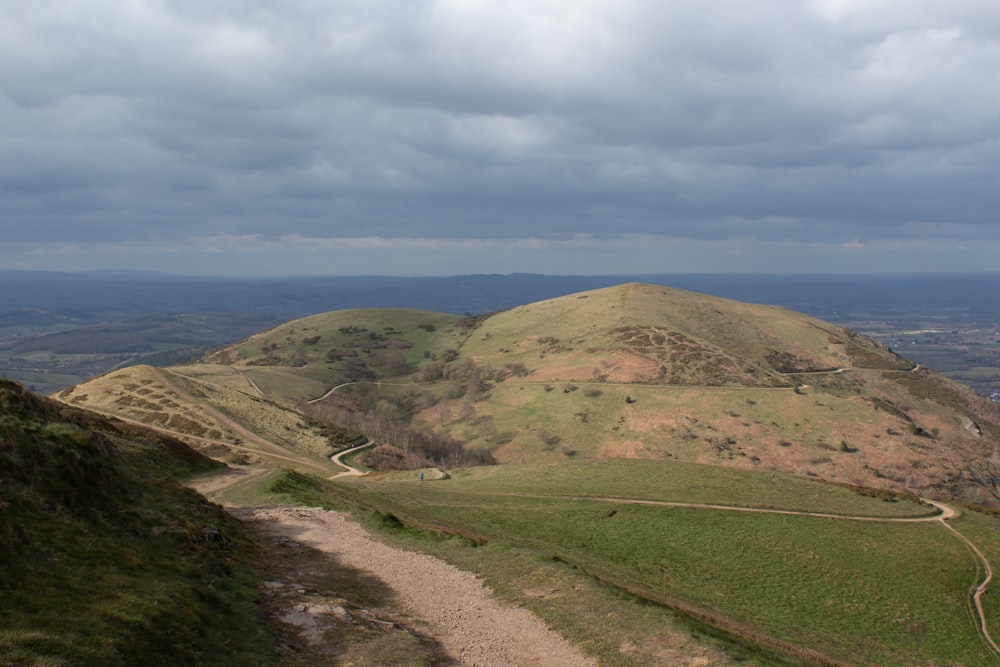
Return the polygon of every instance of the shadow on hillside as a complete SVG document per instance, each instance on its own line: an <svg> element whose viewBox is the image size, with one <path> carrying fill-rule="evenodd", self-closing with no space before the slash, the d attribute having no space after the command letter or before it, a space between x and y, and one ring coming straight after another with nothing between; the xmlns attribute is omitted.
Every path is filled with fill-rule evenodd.
<svg viewBox="0 0 1000 667"><path fill-rule="evenodd" d="M237 509L235 514L259 536L262 610L275 630L286 653L299 665L303 660L330 662L334 664L425 665L455 665L439 642L414 630L414 620L404 615L396 604L396 593L378 577L340 562L337 556L298 542L299 533L276 519L254 519Z"/></svg>

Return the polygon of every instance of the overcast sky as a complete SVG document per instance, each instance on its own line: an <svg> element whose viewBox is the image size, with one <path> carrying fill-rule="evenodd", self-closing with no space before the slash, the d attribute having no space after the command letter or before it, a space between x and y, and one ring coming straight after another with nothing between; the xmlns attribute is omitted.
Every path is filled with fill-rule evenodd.
<svg viewBox="0 0 1000 667"><path fill-rule="evenodd" d="M205 0L0 0L0 268L84 270L132 268L201 275L543 273L1000 271L1000 7L994 0Z"/></svg>

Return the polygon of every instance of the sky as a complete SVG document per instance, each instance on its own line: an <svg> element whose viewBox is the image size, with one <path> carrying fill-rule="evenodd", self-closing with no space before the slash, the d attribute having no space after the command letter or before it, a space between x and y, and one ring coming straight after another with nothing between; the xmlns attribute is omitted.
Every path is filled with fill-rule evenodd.
<svg viewBox="0 0 1000 667"><path fill-rule="evenodd" d="M0 268L77 271L136 269L195 275L437 275L528 272L553 274L901 272L1000 271L1000 11L995 0L262 0L0 0Z"/></svg>

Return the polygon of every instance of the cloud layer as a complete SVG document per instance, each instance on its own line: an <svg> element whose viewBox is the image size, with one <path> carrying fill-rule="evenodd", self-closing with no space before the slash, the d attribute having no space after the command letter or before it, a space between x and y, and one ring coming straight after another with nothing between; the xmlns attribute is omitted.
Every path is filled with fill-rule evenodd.
<svg viewBox="0 0 1000 667"><path fill-rule="evenodd" d="M340 1L187 1L37 0L0 7L0 256L2 265L27 268L149 267L192 273L398 272L452 273L468 262L490 271L595 272L586 262L621 262L637 271L672 270L647 264L670 257L681 270L725 270L738 257L741 270L782 270L810 256L813 270L937 270L990 269L1000 244L1000 16L991 0L803 0L639 2L538 0Z"/></svg>

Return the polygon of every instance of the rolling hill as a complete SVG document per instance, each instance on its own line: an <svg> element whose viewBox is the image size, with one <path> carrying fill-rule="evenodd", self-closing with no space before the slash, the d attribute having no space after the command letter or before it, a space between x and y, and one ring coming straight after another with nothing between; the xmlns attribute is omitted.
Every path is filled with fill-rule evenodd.
<svg viewBox="0 0 1000 667"><path fill-rule="evenodd" d="M233 503L297 503L348 509L403 547L428 551L485 577L497 591L532 610L607 665L670 664L683 636L720 637L722 651L741 664L990 664L998 653L988 628L998 615L997 603L983 591L998 553L996 444L1000 439L996 405L856 333L782 308L743 303L654 285L629 284L533 303L485 316L463 316L404 309L341 310L288 322L206 355L200 363L164 368L137 366L110 373L59 393L58 400L174 435L215 458L285 470L258 476L225 491ZM373 468L419 468L423 474L400 472L340 478L331 453L372 440L374 445L355 459ZM956 511L957 503L932 507L919 497L995 506L990 511ZM718 654L702 646L687 655Z"/></svg>
<svg viewBox="0 0 1000 667"><path fill-rule="evenodd" d="M336 311L289 322L207 355L200 363L161 369L134 367L105 375L59 393L59 400L167 429L194 445L248 460L270 457L317 472L337 472L326 458L339 446L322 432L322 421L331 420L357 428L383 444L368 460L377 466L449 464L454 454L421 454L421 439L436 438L447 453L457 444L482 461L544 463L584 459L645 458L789 472L854 484L986 504L1000 503L996 449L1000 431L997 407L964 387L920 367L857 333L778 307L754 305L655 285L629 284L551 299L476 318L396 308Z"/></svg>

